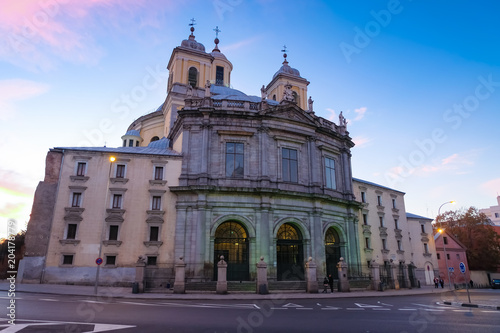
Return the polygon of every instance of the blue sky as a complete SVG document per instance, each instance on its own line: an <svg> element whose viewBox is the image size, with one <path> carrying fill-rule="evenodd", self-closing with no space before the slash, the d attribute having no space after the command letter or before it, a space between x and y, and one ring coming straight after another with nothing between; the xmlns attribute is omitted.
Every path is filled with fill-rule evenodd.
<svg viewBox="0 0 500 333"><path fill-rule="evenodd" d="M316 114L337 122L340 110L347 117L349 133L357 145L352 150L353 176L406 192L406 211L434 218L441 203L456 199L457 206L445 206L442 210L473 206L484 209L496 203L495 197L500 190L500 130L500 37L499 4L493 1L466 1L440 2L419 0L383 1L279 1L212 0L198 1L92 0L21 0L11 4L0 3L0 120L2 127L0 170L0 229L6 229L7 219L15 219L21 229L28 220L35 188L44 175L45 156L49 148L60 146L121 146L120 138L134 119L157 108L165 99L167 64L172 50L188 37L190 18L196 18L195 37L209 50L213 49L216 25L221 29L219 48L233 64L232 86L249 94L260 95L260 89L281 66L283 45L287 46L289 64L309 80L308 94L312 96Z"/></svg>

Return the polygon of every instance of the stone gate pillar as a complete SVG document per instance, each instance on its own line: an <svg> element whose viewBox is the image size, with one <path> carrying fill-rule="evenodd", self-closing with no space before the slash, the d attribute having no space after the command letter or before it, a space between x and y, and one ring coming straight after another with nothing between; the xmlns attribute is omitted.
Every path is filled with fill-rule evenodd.
<svg viewBox="0 0 500 333"><path fill-rule="evenodd" d="M218 277L216 289L216 293L219 294L227 294L227 264L224 260L224 256L220 256L220 260L217 265L218 273Z"/></svg>
<svg viewBox="0 0 500 333"><path fill-rule="evenodd" d="M371 273L372 277L371 284L371 289L373 290L377 290L379 289L380 279L380 265L376 262L373 259L371 263L370 262L371 268Z"/></svg>
<svg viewBox="0 0 500 333"><path fill-rule="evenodd" d="M398 270L399 268L397 264L391 263L391 272L393 283L394 289L399 290L400 288L398 277Z"/></svg>
<svg viewBox="0 0 500 333"><path fill-rule="evenodd" d="M309 293L318 293L318 284L316 270L317 267L315 262L314 262L312 257L309 257L309 258L305 266L306 266L306 292Z"/></svg>
<svg viewBox="0 0 500 333"><path fill-rule="evenodd" d="M145 272L146 260L147 260L145 256L140 256L138 261L136 263L136 271L135 282L138 283L138 292L143 294L144 290Z"/></svg>
<svg viewBox="0 0 500 333"><path fill-rule="evenodd" d="M341 292L349 292L350 288L348 278L348 266L343 257L341 257L339 262L337 265L339 279L338 286L338 291Z"/></svg>
<svg viewBox="0 0 500 333"><path fill-rule="evenodd" d="M260 262L256 263L257 269L256 290L257 295L258 294L267 294L269 293L268 289L267 270L267 263L263 261L265 260L263 256L260 257Z"/></svg>
<svg viewBox="0 0 500 333"><path fill-rule="evenodd" d="M185 269L186 265L184 261L182 256L181 256L178 261L175 265L175 278L174 287L173 289L175 294L184 294L185 292Z"/></svg>

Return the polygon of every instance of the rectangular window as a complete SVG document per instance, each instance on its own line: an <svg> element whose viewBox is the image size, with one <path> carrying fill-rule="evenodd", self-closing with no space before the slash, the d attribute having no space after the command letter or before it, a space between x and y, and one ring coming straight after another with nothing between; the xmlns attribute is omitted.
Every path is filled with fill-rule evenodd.
<svg viewBox="0 0 500 333"><path fill-rule="evenodd" d="M134 141L133 139L129 139L129 145L127 146L132 147L133 147Z"/></svg>
<svg viewBox="0 0 500 333"><path fill-rule="evenodd" d="M380 227L384 227L384 220L382 216L379 216L379 219Z"/></svg>
<svg viewBox="0 0 500 333"><path fill-rule="evenodd" d="M426 233L425 230L425 225L423 224L421 224L421 231L422 233Z"/></svg>
<svg viewBox="0 0 500 333"><path fill-rule="evenodd" d="M450 254L446 254L447 259L450 260Z"/></svg>
<svg viewBox="0 0 500 333"><path fill-rule="evenodd" d="M163 167L157 166L155 168L154 175L154 179L157 180L163 180Z"/></svg>
<svg viewBox="0 0 500 333"><path fill-rule="evenodd" d="M106 256L106 260L105 265L110 265L114 266L116 263L116 256L112 255L108 255L110 256Z"/></svg>
<svg viewBox="0 0 500 333"><path fill-rule="evenodd" d="M63 255L63 260L62 264L65 265L73 265L73 261L74 255Z"/></svg>
<svg viewBox="0 0 500 333"><path fill-rule="evenodd" d="M362 203L366 203L366 194L365 192L361 192L361 199Z"/></svg>
<svg viewBox="0 0 500 333"><path fill-rule="evenodd" d="M220 66L216 66L216 85L223 85L224 83L224 67Z"/></svg>
<svg viewBox="0 0 500 333"><path fill-rule="evenodd" d="M74 192L72 198L72 207L80 207L81 201L81 193Z"/></svg>
<svg viewBox="0 0 500 333"><path fill-rule="evenodd" d="M148 256L147 259L147 265L149 266L153 266L157 264L157 257L155 256Z"/></svg>
<svg viewBox="0 0 500 333"><path fill-rule="evenodd" d="M114 241L118 240L118 232L119 226L115 225L111 225L109 228L109 235L108 240L114 240Z"/></svg>
<svg viewBox="0 0 500 333"><path fill-rule="evenodd" d="M113 198L112 208L117 209L121 209L122 205L122 195L120 194L115 194L114 193Z"/></svg>
<svg viewBox="0 0 500 333"><path fill-rule="evenodd" d="M157 226L151 226L150 229L150 235L149 240L151 241L155 241L155 242L159 240L159 227Z"/></svg>
<svg viewBox="0 0 500 333"><path fill-rule="evenodd" d="M387 248L387 243L386 239L382 239L382 247L385 251Z"/></svg>
<svg viewBox="0 0 500 333"><path fill-rule="evenodd" d="M379 194L377 197L377 202L378 206L382 206L382 198Z"/></svg>
<svg viewBox="0 0 500 333"><path fill-rule="evenodd" d="M395 227L395 229L399 229L399 223L398 219L394 219Z"/></svg>
<svg viewBox="0 0 500 333"><path fill-rule="evenodd" d="M66 239L72 239L72 240L76 239L77 224L68 224L67 228Z"/></svg>
<svg viewBox="0 0 500 333"><path fill-rule="evenodd" d="M363 214L363 223L364 225L368 225L368 223L367 214Z"/></svg>
<svg viewBox="0 0 500 333"><path fill-rule="evenodd" d="M336 189L335 167L335 162L333 159L329 158L325 158L325 171L326 183L326 187L332 189Z"/></svg>
<svg viewBox="0 0 500 333"><path fill-rule="evenodd" d="M396 199L392 199L392 205L393 207L392 208L396 209Z"/></svg>
<svg viewBox="0 0 500 333"><path fill-rule="evenodd" d="M495 218L496 218L500 217L500 214L499 213L495 213Z"/></svg>
<svg viewBox="0 0 500 333"><path fill-rule="evenodd" d="M370 241L369 237L365 237L365 248L369 249L370 247Z"/></svg>
<svg viewBox="0 0 500 333"><path fill-rule="evenodd" d="M77 167L76 175L79 176L85 176L86 170L86 162L78 162Z"/></svg>
<svg viewBox="0 0 500 333"><path fill-rule="evenodd" d="M437 253L437 259L440 260L440 253Z"/></svg>
<svg viewBox="0 0 500 333"><path fill-rule="evenodd" d="M282 148L282 168L283 180L296 183L298 182L298 169L297 150L285 148Z"/></svg>
<svg viewBox="0 0 500 333"><path fill-rule="evenodd" d="M161 210L161 196L153 196L152 201L152 210Z"/></svg>
<svg viewBox="0 0 500 333"><path fill-rule="evenodd" d="M400 250L402 250L402 244L401 240L397 240L397 244L398 250L402 251Z"/></svg>
<svg viewBox="0 0 500 333"><path fill-rule="evenodd" d="M424 253L428 253L429 252L428 245L427 243L422 244L424 245Z"/></svg>
<svg viewBox="0 0 500 333"><path fill-rule="evenodd" d="M122 164L118 164L116 167L116 173L115 177L118 178L124 178L125 176L125 168L126 166Z"/></svg>
<svg viewBox="0 0 500 333"><path fill-rule="evenodd" d="M448 243L448 238L447 237L443 237L443 241L446 246Z"/></svg>
<svg viewBox="0 0 500 333"><path fill-rule="evenodd" d="M244 177L244 143L235 143L227 142L226 145L226 177Z"/></svg>

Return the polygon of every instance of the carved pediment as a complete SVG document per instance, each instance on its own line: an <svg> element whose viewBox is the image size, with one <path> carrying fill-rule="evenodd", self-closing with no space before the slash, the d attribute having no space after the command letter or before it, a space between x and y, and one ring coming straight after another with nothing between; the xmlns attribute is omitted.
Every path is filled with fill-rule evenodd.
<svg viewBox="0 0 500 333"><path fill-rule="evenodd" d="M309 114L294 104L290 104L286 103L287 104L281 105L278 107L265 110L264 115L268 116L290 120L298 121L303 123L307 123L315 126L319 126L315 119Z"/></svg>

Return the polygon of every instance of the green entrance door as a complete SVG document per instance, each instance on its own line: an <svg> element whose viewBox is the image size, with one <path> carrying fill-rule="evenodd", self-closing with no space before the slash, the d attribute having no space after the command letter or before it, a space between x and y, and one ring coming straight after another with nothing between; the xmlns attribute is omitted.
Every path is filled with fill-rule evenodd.
<svg viewBox="0 0 500 333"><path fill-rule="evenodd" d="M304 280L304 266L303 243L302 236L299 230L291 224L285 223L279 228L277 236L277 244L276 248L277 252L277 281Z"/></svg>
<svg viewBox="0 0 500 333"><path fill-rule="evenodd" d="M217 229L215 233L214 246L214 280L217 281L217 264L220 260L220 256L223 255L224 259L227 263L227 281L245 281L249 280L249 244L246 230L239 222L223 222Z"/></svg>

